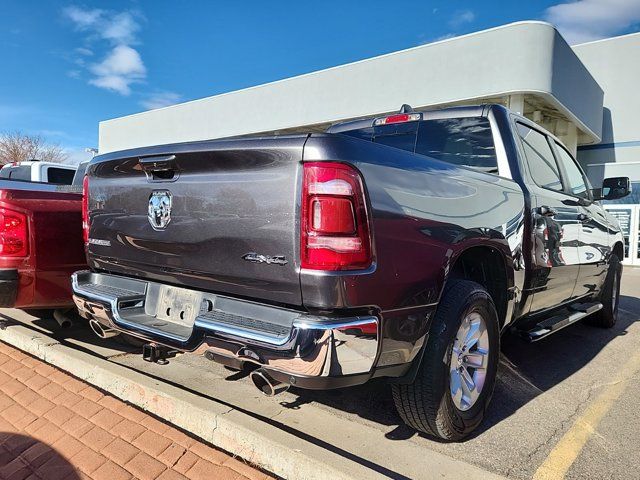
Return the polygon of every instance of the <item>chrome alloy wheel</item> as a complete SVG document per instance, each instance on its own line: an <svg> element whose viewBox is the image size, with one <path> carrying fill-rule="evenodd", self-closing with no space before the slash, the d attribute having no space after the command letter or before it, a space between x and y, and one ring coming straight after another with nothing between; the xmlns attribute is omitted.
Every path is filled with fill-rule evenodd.
<svg viewBox="0 0 640 480"><path fill-rule="evenodd" d="M463 320L456 335L452 349L450 364L450 393L455 406L462 411L467 411L475 404L482 391L485 381L489 359L489 338L485 320L479 312L471 312Z"/></svg>

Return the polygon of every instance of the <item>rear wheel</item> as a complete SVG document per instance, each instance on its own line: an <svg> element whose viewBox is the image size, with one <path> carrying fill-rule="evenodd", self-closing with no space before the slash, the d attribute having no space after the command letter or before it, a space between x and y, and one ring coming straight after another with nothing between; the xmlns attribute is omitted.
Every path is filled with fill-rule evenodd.
<svg viewBox="0 0 640 480"><path fill-rule="evenodd" d="M610 258L608 271L600 298L603 308L586 319L589 324L603 328L610 328L614 326L617 320L618 315L619 303L620 283L622 272L622 265L617 255L612 254Z"/></svg>
<svg viewBox="0 0 640 480"><path fill-rule="evenodd" d="M499 326L495 306L488 292L479 283L463 280L455 280L446 290L437 309L420 369L413 383L406 385L392 385L395 406L405 423L419 431L447 440L461 440L470 434L482 422L486 408L490 400L495 382L499 356Z"/></svg>

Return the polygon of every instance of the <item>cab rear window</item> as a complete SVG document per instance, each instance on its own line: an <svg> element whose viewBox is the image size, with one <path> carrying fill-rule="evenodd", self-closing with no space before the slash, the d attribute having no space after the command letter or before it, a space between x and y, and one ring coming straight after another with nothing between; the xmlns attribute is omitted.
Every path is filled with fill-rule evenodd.
<svg viewBox="0 0 640 480"><path fill-rule="evenodd" d="M47 171L48 181L49 183L67 185L71 185L75 173L75 169L68 169L53 167L49 167Z"/></svg>
<svg viewBox="0 0 640 480"><path fill-rule="evenodd" d="M437 119L378 126L355 130L342 132L347 135L398 148L434 158L455 165L469 167L489 173L498 173L497 157L490 124L488 119L483 117L462 117L464 118Z"/></svg>

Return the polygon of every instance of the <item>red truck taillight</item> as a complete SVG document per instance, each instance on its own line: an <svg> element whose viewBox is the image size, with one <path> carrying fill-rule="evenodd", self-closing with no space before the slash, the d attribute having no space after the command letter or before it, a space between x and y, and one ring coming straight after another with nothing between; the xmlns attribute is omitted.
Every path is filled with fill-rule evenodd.
<svg viewBox="0 0 640 480"><path fill-rule="evenodd" d="M29 250L28 223L27 216L22 213L1 207L0 212L0 255L4 256L19 257L27 257Z"/></svg>
<svg viewBox="0 0 640 480"><path fill-rule="evenodd" d="M89 185L89 180L86 174L83 179L82 200L82 219L83 239L85 244L88 244L89 236L89 229L90 225L89 220L88 201Z"/></svg>
<svg viewBox="0 0 640 480"><path fill-rule="evenodd" d="M304 169L301 218L301 267L318 270L350 270L368 268L372 262L371 235L362 179L358 171L346 164L327 162L311 162L304 164Z"/></svg>

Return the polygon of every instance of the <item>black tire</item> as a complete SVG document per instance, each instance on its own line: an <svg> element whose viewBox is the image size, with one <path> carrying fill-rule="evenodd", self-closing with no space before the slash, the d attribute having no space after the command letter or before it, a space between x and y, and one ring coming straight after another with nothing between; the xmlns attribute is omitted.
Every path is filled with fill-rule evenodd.
<svg viewBox="0 0 640 480"><path fill-rule="evenodd" d="M493 392L498 367L500 338L498 317L493 301L486 289L477 283L465 280L453 280L445 291L437 308L420 368L413 383L392 385L393 399L400 416L407 425L421 432L450 441L459 441L470 435L481 423ZM457 408L450 393L450 363L454 341L464 318L474 311L481 314L485 320L489 341L489 351L485 381L482 391L470 409L464 411Z"/></svg>
<svg viewBox="0 0 640 480"><path fill-rule="evenodd" d="M622 274L622 265L617 255L612 254L609 261L609 265L607 275L600 297L600 301L603 305L602 309L585 319L588 324L602 328L611 328L615 325L618 315L620 291L620 282Z"/></svg>

